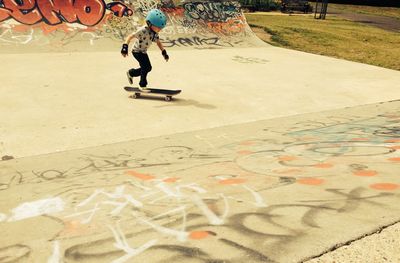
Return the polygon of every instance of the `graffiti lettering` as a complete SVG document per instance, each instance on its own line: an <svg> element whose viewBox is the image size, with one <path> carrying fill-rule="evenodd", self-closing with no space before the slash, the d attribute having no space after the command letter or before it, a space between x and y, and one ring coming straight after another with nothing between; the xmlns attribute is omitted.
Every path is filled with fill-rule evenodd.
<svg viewBox="0 0 400 263"><path fill-rule="evenodd" d="M207 26L210 31L216 34L227 35L227 36L230 35L238 34L242 32L244 32L244 24L236 23L231 20L232 21L230 21L226 23L221 23L211 22L207 23Z"/></svg>
<svg viewBox="0 0 400 263"><path fill-rule="evenodd" d="M12 16L14 19L21 23L28 24L34 24L40 21L41 17L39 11L36 7L35 2L31 1L33 0L22 1L19 3L15 2L17 1L9 0L3 0L2 6L5 6L0 9L2 13L1 17L5 17L6 18L2 20L4 20ZM8 14L8 16L4 15Z"/></svg>
<svg viewBox="0 0 400 263"><path fill-rule="evenodd" d="M106 9L109 9L115 16L129 16L133 14L133 11L123 4L118 2L113 2L106 5L103 0L27 0L18 2L15 0L4 0L0 2L0 22L12 18L23 24L32 25L42 22L51 25L56 25L64 22L73 23L79 23L88 26L93 26L99 23L103 19Z"/></svg>
<svg viewBox="0 0 400 263"><path fill-rule="evenodd" d="M162 41L165 46L168 47L172 47L176 46L181 47L181 46L185 47L194 46L225 46L219 42L221 40L217 37L207 38L193 37L191 38L185 38L171 39L167 39Z"/></svg>
<svg viewBox="0 0 400 263"><path fill-rule="evenodd" d="M235 18L240 14L240 7L239 3L235 2L194 2L184 4L184 7L188 16L195 20L200 20L214 22L225 22L230 19Z"/></svg>

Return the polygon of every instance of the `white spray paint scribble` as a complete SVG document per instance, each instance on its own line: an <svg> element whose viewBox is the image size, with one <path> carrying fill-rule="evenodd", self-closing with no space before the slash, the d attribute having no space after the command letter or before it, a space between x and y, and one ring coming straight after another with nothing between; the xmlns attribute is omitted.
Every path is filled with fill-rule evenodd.
<svg viewBox="0 0 400 263"><path fill-rule="evenodd" d="M28 218L39 216L46 214L51 214L60 212L64 210L64 201L59 197L53 198L43 199L31 202L27 202L20 205L12 210L12 216L7 221L16 221Z"/></svg>
<svg viewBox="0 0 400 263"><path fill-rule="evenodd" d="M118 223L117 222L117 226L115 230L112 226L108 226L112 232L116 241L114 244L115 247L122 250L127 254L117 259L112 261L112 263L122 263L127 261L131 258L143 252L152 246L156 244L158 240L156 239L151 240L147 242L141 246L137 248L132 248L128 243Z"/></svg>
<svg viewBox="0 0 400 263"><path fill-rule="evenodd" d="M245 185L242 186L249 191L250 191L250 192L253 196L255 200L255 203L254 204L258 207L267 207L267 205L260 194L256 192L249 187Z"/></svg>
<svg viewBox="0 0 400 263"><path fill-rule="evenodd" d="M59 241L54 241L53 244L53 253L48 260L47 263L58 263L62 262L60 250L60 245Z"/></svg>

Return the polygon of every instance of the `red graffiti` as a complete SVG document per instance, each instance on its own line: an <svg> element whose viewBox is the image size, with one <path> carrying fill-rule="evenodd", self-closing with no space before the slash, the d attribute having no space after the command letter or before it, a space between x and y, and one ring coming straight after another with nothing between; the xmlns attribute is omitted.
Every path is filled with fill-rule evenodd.
<svg viewBox="0 0 400 263"><path fill-rule="evenodd" d="M118 2L113 2L106 5L104 0L0 0L0 22L7 20L12 18L21 23L27 25L31 25L43 22L49 25L57 25L64 22L73 23L79 23L88 26L93 26L99 23L104 17L106 9L110 9L115 15L122 16L128 16L133 14L133 11L123 4Z"/></svg>
<svg viewBox="0 0 400 263"><path fill-rule="evenodd" d="M67 22L73 21L77 21L78 19L73 6L72 0L67 0L63 1L57 0L53 1L41 0L37 0L38 9L40 9L43 16L41 20L45 20L47 24L56 25L62 23L60 15L62 15Z"/></svg>
<svg viewBox="0 0 400 263"><path fill-rule="evenodd" d="M244 18L240 18L235 20L236 19L229 20L225 22L219 23L221 22L207 22L206 25L209 29L211 31L217 34L229 35L238 34L245 31L245 23Z"/></svg>
<svg viewBox="0 0 400 263"><path fill-rule="evenodd" d="M19 1L21 2L17 3L16 0L3 0L3 5L5 6L1 8L2 13L5 14L6 12L16 20L24 24L34 24L40 21L41 17L40 13L36 7L36 2L31 0ZM8 19L8 17L5 18Z"/></svg>
<svg viewBox="0 0 400 263"><path fill-rule="evenodd" d="M108 4L107 5L107 9L109 9L114 15L118 17L127 16L131 16L133 13L134 12L125 5L121 3L117 2L113 2Z"/></svg>
<svg viewBox="0 0 400 263"><path fill-rule="evenodd" d="M11 16L11 10L5 8L0 6L0 21L3 21L7 19Z"/></svg>
<svg viewBox="0 0 400 263"><path fill-rule="evenodd" d="M185 9L182 7L177 7L173 8L161 8L161 9L164 13L168 13L169 15L183 17L185 12Z"/></svg>

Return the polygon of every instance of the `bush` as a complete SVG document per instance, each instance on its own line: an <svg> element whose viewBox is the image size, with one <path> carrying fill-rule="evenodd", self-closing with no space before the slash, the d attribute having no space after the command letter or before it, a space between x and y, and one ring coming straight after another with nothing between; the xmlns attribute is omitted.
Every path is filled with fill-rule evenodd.
<svg viewBox="0 0 400 263"><path fill-rule="evenodd" d="M239 0L240 3L244 9L248 9L250 11L275 11L279 9L280 7L280 3L276 0Z"/></svg>
<svg viewBox="0 0 400 263"><path fill-rule="evenodd" d="M282 0L281 7L281 11L285 13L290 13L296 11L306 13L312 12L314 10L313 9L308 0Z"/></svg>

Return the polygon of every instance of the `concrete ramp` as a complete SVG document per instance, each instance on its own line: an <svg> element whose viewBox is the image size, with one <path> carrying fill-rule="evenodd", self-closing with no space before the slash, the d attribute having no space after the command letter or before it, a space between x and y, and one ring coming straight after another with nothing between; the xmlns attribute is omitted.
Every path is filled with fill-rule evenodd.
<svg viewBox="0 0 400 263"><path fill-rule="evenodd" d="M153 8L159 8L164 11L168 18L168 24L161 34L162 41L167 48L212 48L250 46L264 45L251 31L237 1L189 1L175 2L171 0L161 1L115 1L93 0L84 1L60 0L37 0L23 1L19 4L13 0L2 0L0 4L0 52L45 52L98 51L113 50L119 48L126 35L134 31L139 27L145 24L145 18L149 10Z"/></svg>

